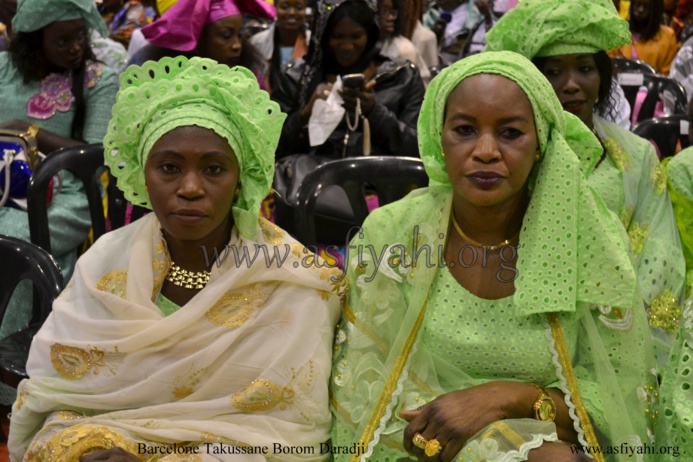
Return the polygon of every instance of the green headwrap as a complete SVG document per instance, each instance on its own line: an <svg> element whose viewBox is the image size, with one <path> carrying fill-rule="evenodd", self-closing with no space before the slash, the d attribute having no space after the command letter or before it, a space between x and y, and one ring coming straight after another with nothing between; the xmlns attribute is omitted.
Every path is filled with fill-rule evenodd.
<svg viewBox="0 0 693 462"><path fill-rule="evenodd" d="M19 0L16 14L12 21L13 30L17 32L33 32L55 22L83 19L88 28L97 30L103 37L108 37L108 31L104 22L97 10L93 0Z"/></svg>
<svg viewBox="0 0 693 462"><path fill-rule="evenodd" d="M240 194L233 207L234 220L241 235L254 240L261 203L270 190L274 169L274 155L285 116L277 104L269 99L268 93L260 89L255 74L243 67L230 68L209 59L177 57L145 62L142 67L130 66L120 77L121 86L104 142L106 161L127 199L137 205L152 208L145 186L144 167L151 148L163 135L178 127L194 125L212 130L227 140L238 160L240 175Z"/></svg>
<svg viewBox="0 0 693 462"><path fill-rule="evenodd" d="M588 53L592 54L601 51L607 51L629 43L631 39L628 23L619 17L611 0L524 0L504 15L501 19L486 35L486 51L514 51L528 58L552 56L567 54Z"/></svg>
<svg viewBox="0 0 693 462"><path fill-rule="evenodd" d="M451 65L432 81L426 93L418 122L419 147L432 189L451 190L451 186L442 154L441 140L447 99L461 81L476 74L497 74L514 81L527 96L533 109L536 129L542 158L535 166L530 178L532 197L523 222L517 265L519 276L516 282L515 300L520 316L546 312L574 311L577 301L623 307L631 305L636 287L635 275L616 218L589 188L580 168L580 161L566 140L565 133L569 132L575 141L591 149L600 143L589 129L576 117L564 111L551 85L530 61L518 54L510 52L489 52L472 56Z"/></svg>

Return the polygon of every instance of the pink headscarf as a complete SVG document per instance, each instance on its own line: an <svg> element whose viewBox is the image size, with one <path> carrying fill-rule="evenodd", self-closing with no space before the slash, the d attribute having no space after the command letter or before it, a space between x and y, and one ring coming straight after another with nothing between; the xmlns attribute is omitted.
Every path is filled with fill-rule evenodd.
<svg viewBox="0 0 693 462"><path fill-rule="evenodd" d="M196 47L203 28L207 25L229 16L247 13L256 16L273 20L277 16L274 6L263 0L179 0L156 21L142 28L142 33L149 42L157 46L183 52L191 51Z"/></svg>

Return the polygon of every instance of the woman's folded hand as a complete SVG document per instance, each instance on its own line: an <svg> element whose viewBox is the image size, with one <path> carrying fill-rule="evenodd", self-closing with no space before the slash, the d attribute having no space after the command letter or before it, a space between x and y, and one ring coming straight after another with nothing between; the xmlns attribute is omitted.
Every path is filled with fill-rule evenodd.
<svg viewBox="0 0 693 462"><path fill-rule="evenodd" d="M80 457L79 462L141 462L139 458L133 454L126 451L120 448L113 448L111 449L102 449L93 451L83 455Z"/></svg>

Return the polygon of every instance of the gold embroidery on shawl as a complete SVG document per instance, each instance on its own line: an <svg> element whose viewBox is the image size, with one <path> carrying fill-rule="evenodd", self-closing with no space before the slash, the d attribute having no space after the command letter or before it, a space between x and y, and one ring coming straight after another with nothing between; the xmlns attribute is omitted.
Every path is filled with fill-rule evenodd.
<svg viewBox="0 0 693 462"><path fill-rule="evenodd" d="M555 345L564 374L569 392L576 410L579 421L582 426L588 444L592 449L592 454L598 462L605 462L599 441L597 440L595 432L583 401L581 397L577 381L558 316L554 313L548 313L547 316L552 332L555 341Z"/></svg>
<svg viewBox="0 0 693 462"><path fill-rule="evenodd" d="M291 247L291 252L297 259L301 259L303 255L307 253L307 249L301 244L297 242L295 242Z"/></svg>
<svg viewBox="0 0 693 462"><path fill-rule="evenodd" d="M14 409L15 411L19 411L22 407L24 403L27 394L25 391L21 391L18 395L17 399L14 404Z"/></svg>
<svg viewBox="0 0 693 462"><path fill-rule="evenodd" d="M677 304L677 299L669 289L665 289L657 298L653 299L648 310L650 321L650 325L655 328L660 328L675 333L678 329L679 319L683 311L683 307Z"/></svg>
<svg viewBox="0 0 693 462"><path fill-rule="evenodd" d="M622 146L611 138L607 138L603 140L603 144L608 153L612 159L618 170L622 172L626 170L630 169L630 162L627 154Z"/></svg>
<svg viewBox="0 0 693 462"><path fill-rule="evenodd" d="M358 442L359 447L366 448L374 436L377 428L390 400L408 359L423 322L430 294L430 290L419 314L406 340L400 353L395 362L381 394L375 406L367 424ZM358 462L360 459L360 455L355 455L351 458L351 462Z"/></svg>
<svg viewBox="0 0 693 462"><path fill-rule="evenodd" d="M55 435L36 453L27 453L26 458L27 462L57 462L76 461L83 453L98 449L109 449L118 447L137 455L136 446L119 433L103 426L93 426L77 425L66 429ZM146 460L142 456L138 456L142 460Z"/></svg>
<svg viewBox="0 0 693 462"><path fill-rule="evenodd" d="M86 416L73 411L62 410L55 413L55 419L62 421L66 421L79 420L85 418Z"/></svg>
<svg viewBox="0 0 693 462"><path fill-rule="evenodd" d="M323 300L327 301L333 295L332 292L318 289L317 292Z"/></svg>
<svg viewBox="0 0 693 462"><path fill-rule="evenodd" d="M292 389L285 387L281 389L270 380L262 377L251 382L248 386L232 395L231 400L231 404L236 408L247 412L264 411L269 410L280 404L280 409L285 409L288 404L292 404L294 393Z"/></svg>
<svg viewBox="0 0 693 462"><path fill-rule="evenodd" d="M277 245L281 243L284 239L285 235L284 231L264 218L260 218L259 223L264 241L269 244L273 245Z"/></svg>
<svg viewBox="0 0 693 462"><path fill-rule="evenodd" d="M122 298L126 297L127 270L116 270L105 274L97 283L96 287L98 290L112 294Z"/></svg>
<svg viewBox="0 0 693 462"><path fill-rule="evenodd" d="M628 232L631 244L631 250L636 254L640 254L644 248L645 242L649 236L649 232L647 223L640 224L640 223L634 221Z"/></svg>
<svg viewBox="0 0 693 462"><path fill-rule="evenodd" d="M666 191L667 185L667 176L665 168L658 162L657 162L652 178L652 183L654 187L656 193L660 195Z"/></svg>
<svg viewBox="0 0 693 462"><path fill-rule="evenodd" d="M124 359L125 355L117 352L113 353L107 353L102 350L95 348L85 349L56 343L51 346L51 361L56 371L65 378L71 380L79 379L87 375L92 371L96 375L100 373L103 367L104 376L114 376Z"/></svg>
<svg viewBox="0 0 693 462"><path fill-rule="evenodd" d="M510 442L513 446L518 448L524 444L525 440L516 432L505 423L502 421L496 421L490 425L488 429L478 439L479 442L483 442L483 440L491 438L496 439L498 434Z"/></svg>
<svg viewBox="0 0 693 462"><path fill-rule="evenodd" d="M154 248L154 259L152 263L153 275L153 286L152 301L154 301L159 293L172 263L164 240L162 239L163 244L156 244Z"/></svg>
<svg viewBox="0 0 693 462"><path fill-rule="evenodd" d="M249 320L254 310L261 308L265 301L274 290L277 284L263 284L257 283L232 292L227 293L221 297L205 315L209 321L218 326L237 327L242 325Z"/></svg>
<svg viewBox="0 0 693 462"><path fill-rule="evenodd" d="M174 379L173 385L174 383L173 395L178 399L182 399L192 394L199 384L202 375L206 372L207 368L204 368L193 371L194 366L192 364L187 371Z"/></svg>
<svg viewBox="0 0 693 462"><path fill-rule="evenodd" d="M349 281L340 269L327 265L318 266L320 274L320 279L330 283L333 294L337 295L342 301L344 305L349 286Z"/></svg>

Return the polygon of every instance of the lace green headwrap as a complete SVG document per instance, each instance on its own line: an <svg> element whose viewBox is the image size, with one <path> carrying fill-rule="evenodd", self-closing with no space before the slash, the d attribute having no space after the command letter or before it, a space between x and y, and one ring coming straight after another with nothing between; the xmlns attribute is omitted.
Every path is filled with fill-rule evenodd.
<svg viewBox="0 0 693 462"><path fill-rule="evenodd" d="M524 219L520 237L521 245L518 255L515 301L518 307L518 315L524 316L541 312L574 311L577 301L622 307L631 305L636 288L635 274L626 249L618 220L588 186L580 168L580 161L564 135L570 132L573 141L591 149L600 143L589 129L571 114L564 112L551 85L530 61L518 54L510 52L489 52L472 56L451 65L432 81L426 93L418 121L419 147L432 189L452 189L442 154L441 139L448 96L462 80L477 74L497 74L514 81L526 94L532 106L542 158L535 166L530 177L532 197Z"/></svg>
<svg viewBox="0 0 693 462"><path fill-rule="evenodd" d="M506 14L501 19L486 35L486 51L514 51L528 58L552 56L565 54L588 53L592 54L601 51L607 51L629 43L631 39L628 23L619 17L611 0L524 0Z"/></svg>
<svg viewBox="0 0 693 462"><path fill-rule="evenodd" d="M127 199L137 205L152 208L145 186L144 167L151 148L163 135L178 127L194 125L212 130L227 140L238 160L240 175L240 193L231 211L240 234L254 240L261 202L270 191L274 169L274 155L285 116L277 104L269 99L268 93L260 89L255 74L243 67L230 68L210 59L178 57L145 62L142 67L130 66L120 77L121 86L104 141L106 161Z"/></svg>
<svg viewBox="0 0 693 462"><path fill-rule="evenodd" d="M17 32L32 32L40 29L54 22L78 19L83 19L88 27L96 30L104 37L108 37L108 31L104 22L97 10L93 0L18 0L17 12L12 21L13 30Z"/></svg>

